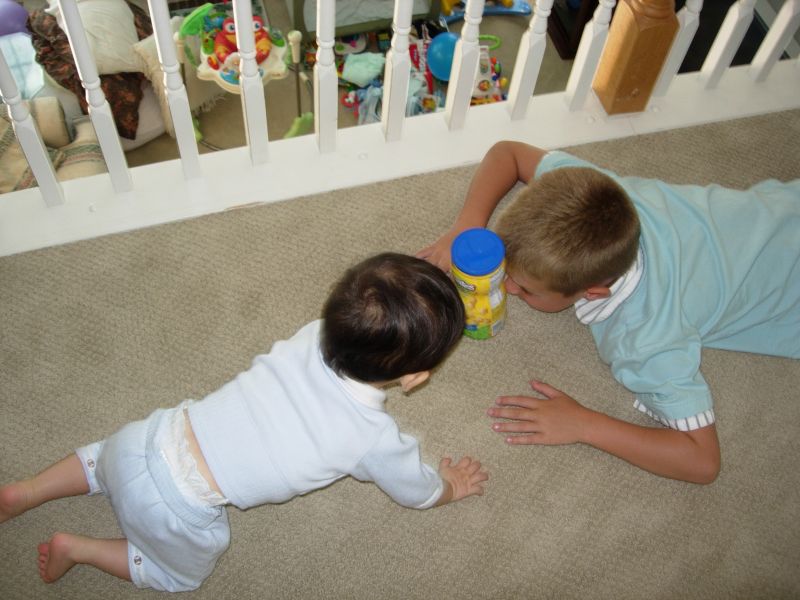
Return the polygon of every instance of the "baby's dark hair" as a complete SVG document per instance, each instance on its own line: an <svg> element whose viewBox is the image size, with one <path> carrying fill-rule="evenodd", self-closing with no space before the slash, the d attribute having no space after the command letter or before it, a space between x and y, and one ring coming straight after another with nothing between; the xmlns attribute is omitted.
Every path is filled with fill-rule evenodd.
<svg viewBox="0 0 800 600"><path fill-rule="evenodd" d="M397 253L382 253L367 259L347 270L333 288L324 306L321 348L324 360L337 374L370 383L389 381L408 374L429 370L441 363L460 338L465 324L464 306L452 281L440 269L421 259Z"/></svg>

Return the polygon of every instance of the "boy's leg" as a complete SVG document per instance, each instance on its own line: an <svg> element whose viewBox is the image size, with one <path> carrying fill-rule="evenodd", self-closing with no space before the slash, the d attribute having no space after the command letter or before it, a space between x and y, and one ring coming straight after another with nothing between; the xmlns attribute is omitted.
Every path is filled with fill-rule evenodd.
<svg viewBox="0 0 800 600"><path fill-rule="evenodd" d="M47 542L38 545L39 557L38 561L40 576L46 583L52 583L57 580L76 564L88 564L117 577L131 581L128 563L128 543L126 539L100 539L64 533L57 533Z"/></svg>
<svg viewBox="0 0 800 600"><path fill-rule="evenodd" d="M84 495L89 492L89 485L82 464L76 454L72 454L55 463L30 479L15 482L0 487L0 523L23 513L50 500L69 496Z"/></svg>

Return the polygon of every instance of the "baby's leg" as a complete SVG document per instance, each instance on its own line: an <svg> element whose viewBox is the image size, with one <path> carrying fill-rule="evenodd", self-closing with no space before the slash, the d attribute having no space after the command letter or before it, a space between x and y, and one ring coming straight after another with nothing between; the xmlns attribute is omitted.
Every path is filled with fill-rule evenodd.
<svg viewBox="0 0 800 600"><path fill-rule="evenodd" d="M99 539L65 533L57 533L47 542L38 545L39 557L38 561L40 576L47 583L55 582L76 564L88 564L117 577L130 581L131 579L128 564L128 544L126 539Z"/></svg>
<svg viewBox="0 0 800 600"><path fill-rule="evenodd" d="M78 455L72 454L55 463L32 478L8 484L0 487L0 523L19 515L30 509L40 505L47 501L68 496L83 495L89 493L89 485Z"/></svg>

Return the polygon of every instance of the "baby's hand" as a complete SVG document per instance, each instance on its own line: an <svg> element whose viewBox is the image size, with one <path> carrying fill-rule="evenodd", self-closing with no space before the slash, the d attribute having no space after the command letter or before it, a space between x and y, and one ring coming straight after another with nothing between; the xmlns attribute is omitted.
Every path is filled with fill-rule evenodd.
<svg viewBox="0 0 800 600"><path fill-rule="evenodd" d="M449 457L442 458L439 467L439 473L445 482L445 490L436 505L457 501L472 495L483 495L483 483L489 479L488 472L481 470L481 462L466 456L453 466Z"/></svg>

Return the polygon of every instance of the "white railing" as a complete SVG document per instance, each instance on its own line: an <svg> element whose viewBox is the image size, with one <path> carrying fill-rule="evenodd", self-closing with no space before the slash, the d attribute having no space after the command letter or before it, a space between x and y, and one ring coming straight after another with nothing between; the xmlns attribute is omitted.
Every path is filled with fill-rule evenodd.
<svg viewBox="0 0 800 600"><path fill-rule="evenodd" d="M386 63L384 104L380 123L338 130L337 125L337 77L333 59L335 0L319 0L317 21L318 51L314 74L315 135L268 142L263 86L257 74L253 39L238 33L250 29L237 26L237 39L242 60L242 96L247 146L200 156L195 142L187 98L180 74L165 0L148 0L181 159L128 169L75 4L75 0L59 0L79 74L86 90L91 117L110 173L59 183L32 118L21 100L7 65L0 54L0 91L39 187L0 195L0 256L37 248L207 214L254 203L266 203L477 162L494 141L516 138L548 149L800 107L800 60L777 60L800 22L800 0L787 0L781 8L751 66L729 66L753 15L754 0L741 0L732 7L700 72L675 75L695 32L702 9L702 0L690 0L679 14L680 30L646 111L608 117L590 87L607 36L614 0L601 0L592 21L586 27L565 92L532 96L546 42L546 23L554 1L539 0L520 44L507 102L470 107L469 99L478 63L477 41L484 0L468 0L465 12L467 20L456 48L445 111L405 118L409 71L408 50L412 0L396 0L394 35ZM233 1L237 22L250 23L252 15L249 1Z"/></svg>

